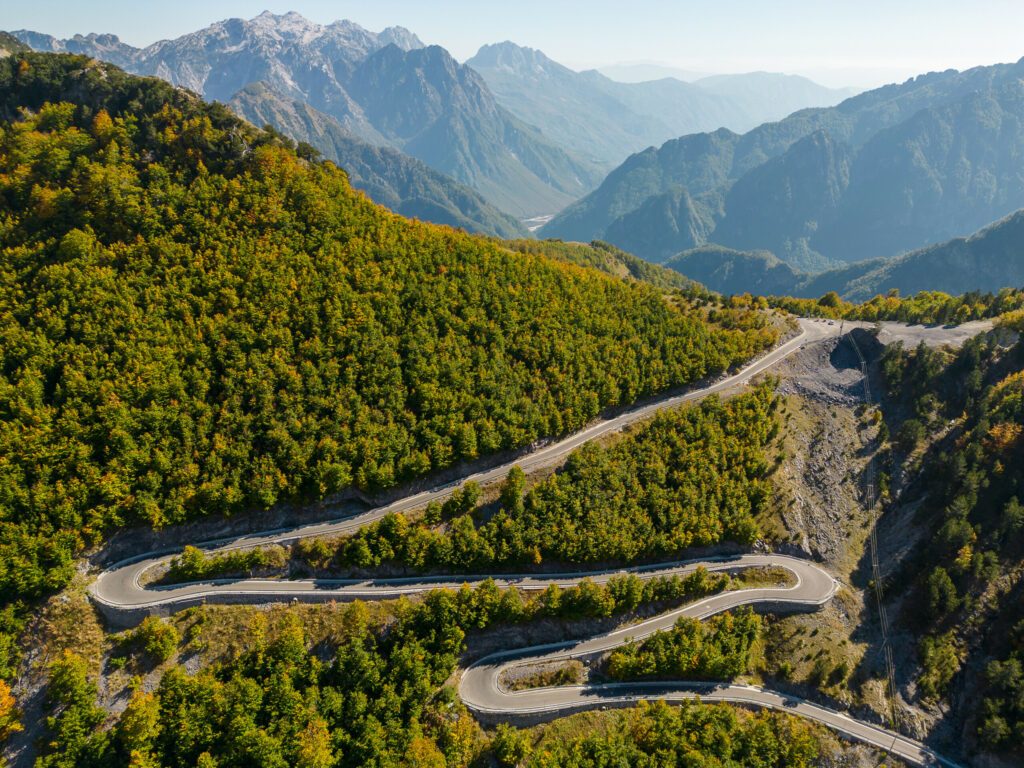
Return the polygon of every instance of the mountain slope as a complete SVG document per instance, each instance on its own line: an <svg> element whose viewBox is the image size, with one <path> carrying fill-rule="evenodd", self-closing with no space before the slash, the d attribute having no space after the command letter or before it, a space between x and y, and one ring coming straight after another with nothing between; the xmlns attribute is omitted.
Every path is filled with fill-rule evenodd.
<svg viewBox="0 0 1024 768"><path fill-rule="evenodd" d="M606 231L607 238L629 252L647 254L652 261L659 261L705 242L715 225L715 200L706 198L694 200L685 188L678 187L669 192L649 198L640 207L616 220Z"/></svg>
<svg viewBox="0 0 1024 768"><path fill-rule="evenodd" d="M827 267L827 261L816 255L810 244L816 233L819 222L833 217L849 184L852 153L846 145L835 141L826 131L818 131L793 144L787 152L766 162L739 179L729 190L724 202L724 214L711 236L718 243L741 250L762 248L777 254L797 268Z"/></svg>
<svg viewBox="0 0 1024 768"><path fill-rule="evenodd" d="M658 149L650 148L632 156L610 173L597 189L561 212L538 232L538 236L566 240L587 241L606 237L608 229L619 219L637 210L653 197L683 189L694 197L726 188L739 136L725 129L710 133L695 134L668 142ZM637 251L639 256L654 259L653 254Z"/></svg>
<svg viewBox="0 0 1024 768"><path fill-rule="evenodd" d="M578 73L550 59L540 51L507 42L484 46L466 64L481 73L500 103L564 146L571 146L581 153L600 162L618 163L634 152L681 135L725 127L734 131L746 131L768 120L779 119L800 108L833 105L851 94L824 88L805 79L765 73L707 78L691 84L669 76L636 83L616 82L595 69Z"/></svg>
<svg viewBox="0 0 1024 768"><path fill-rule="evenodd" d="M852 300L863 300L876 294L896 290L905 294L923 290L941 291L952 294L975 290L995 292L1004 287L1024 287L1024 211L1018 211L966 238L957 238L875 264L874 268L862 275L845 274L844 294ZM815 290L821 279L835 280L839 275L826 274L807 281L807 290Z"/></svg>
<svg viewBox="0 0 1024 768"><path fill-rule="evenodd" d="M481 77L471 69L460 65L443 49L436 46L406 52L390 45L366 58L355 71L350 81L351 94L363 105L372 122L407 153L473 187L503 209L523 218L560 209L591 187L601 175L595 167L574 160L547 139L498 105Z"/></svg>
<svg viewBox="0 0 1024 768"><path fill-rule="evenodd" d="M882 131L865 144L851 167L849 187L830 222L825 222L812 241L813 248L836 259L851 261L869 255L886 256L969 233L1024 206L1024 87L1022 66L1013 80L969 95L955 102L928 107L901 124Z"/></svg>
<svg viewBox="0 0 1024 768"><path fill-rule="evenodd" d="M768 251L743 252L711 244L685 251L664 262L663 266L676 271L714 291L727 295L741 294L748 292L761 296L782 295L803 295L795 293L806 275L798 272Z"/></svg>
<svg viewBox="0 0 1024 768"><path fill-rule="evenodd" d="M345 79L357 62L388 44L401 44L415 48L424 45L408 31L396 28L376 34L345 20L328 25L313 24L295 12L279 16L266 12L250 20L228 19L172 40L163 40L141 49L124 44L115 35L80 35L61 41L48 35L22 30L12 33L35 50L78 53L109 61L137 74L154 75L213 100L225 102L251 82L263 81L280 93L300 99L337 119L341 124L367 140L379 143L385 141L346 92Z"/></svg>
<svg viewBox="0 0 1024 768"><path fill-rule="evenodd" d="M31 49L12 35L6 32L0 32L0 57L6 56L15 53L24 52Z"/></svg>
<svg viewBox="0 0 1024 768"><path fill-rule="evenodd" d="M398 148L481 192L493 204L518 217L550 214L594 188L604 170L578 159L499 107L482 79L438 47L427 48L412 33L397 27L375 34L345 20L328 25L313 24L295 12L279 16L266 12L251 20L230 19L173 40L162 41L142 49L131 48L110 35L90 35L61 40L29 31L14 32L15 36L38 50L77 52L114 62L135 73L155 75L225 103L249 84L263 82L283 96L306 103L329 116L364 141Z"/></svg>
<svg viewBox="0 0 1024 768"><path fill-rule="evenodd" d="M649 284L510 250L499 243L395 216L353 191L344 173L328 163L311 163L225 109L156 79L135 77L83 57L34 53L0 59L0 215L6 223L0 268L0 439L0 602L39 598L66 584L74 573L74 554L117 526L170 524L205 515L233 513L322 498L355 487L378 490L466 460L527 445L538 438L579 428L602 409L718 372L772 342L771 329L734 330L709 324L703 311Z"/></svg>
<svg viewBox="0 0 1024 768"><path fill-rule="evenodd" d="M229 103L236 113L258 126L269 125L295 140L307 142L345 170L353 186L364 191L376 202L404 216L507 238L524 236L526 232L517 221L488 203L475 191L436 171L420 161L391 148L375 146L359 139L346 130L335 120L300 101L281 96L263 83L254 83L236 94Z"/></svg>
<svg viewBox="0 0 1024 768"><path fill-rule="evenodd" d="M1024 62L954 72L934 73L858 95L833 108L802 111L739 136L724 131L683 137L632 157L610 174L598 189L557 216L540 231L541 236L581 240L604 238L618 245L630 227L619 221L655 197L685 188L695 200L710 195L716 220L707 240L745 249L771 249L805 267L896 254L938 240L966 234L1024 205L1021 158L1024 154ZM645 216L646 240L655 243L669 239L677 223L668 213L660 219ZM655 260L665 255L654 249L637 254ZM815 160L815 140L820 148Z"/></svg>
<svg viewBox="0 0 1024 768"><path fill-rule="evenodd" d="M624 279L638 280L665 290L679 289L692 290L696 287L692 281L675 271L643 260L606 243L598 241L589 244L571 243L549 240L522 239L506 242L507 247L522 253L538 254L555 260L590 268Z"/></svg>
<svg viewBox="0 0 1024 768"><path fill-rule="evenodd" d="M1024 211L1018 211L966 238L957 238L894 258L865 260L815 274L798 271L768 252L744 252L711 245L683 252L663 264L715 291L728 294L750 292L766 295L787 295L802 298L815 298L831 291L850 301L860 302L894 290L906 295L924 291L939 291L956 296L971 291L996 292L1005 287L1024 287Z"/></svg>
<svg viewBox="0 0 1024 768"><path fill-rule="evenodd" d="M779 120L801 109L833 106L857 94L858 90L853 88L829 88L802 76L765 72L750 72L738 74L713 75L692 80L694 85L722 97L727 97L742 107L751 121L751 127L766 122Z"/></svg>
<svg viewBox="0 0 1024 768"><path fill-rule="evenodd" d="M632 85L617 83L594 71L578 73L553 61L539 51L506 42L484 46L466 64L481 74L502 105L564 146L572 146L582 155L600 163L617 164L632 153L651 145L657 145L674 136L741 122L740 111L727 100L691 85L674 80Z"/></svg>

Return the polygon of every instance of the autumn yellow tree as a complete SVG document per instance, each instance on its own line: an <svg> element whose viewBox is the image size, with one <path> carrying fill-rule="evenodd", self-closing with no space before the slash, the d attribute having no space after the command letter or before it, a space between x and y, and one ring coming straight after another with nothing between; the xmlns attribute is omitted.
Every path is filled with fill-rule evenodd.
<svg viewBox="0 0 1024 768"><path fill-rule="evenodd" d="M0 679L0 742L9 737L13 733L19 731L23 728L19 721L20 714L17 708L15 699L8 684L4 680Z"/></svg>

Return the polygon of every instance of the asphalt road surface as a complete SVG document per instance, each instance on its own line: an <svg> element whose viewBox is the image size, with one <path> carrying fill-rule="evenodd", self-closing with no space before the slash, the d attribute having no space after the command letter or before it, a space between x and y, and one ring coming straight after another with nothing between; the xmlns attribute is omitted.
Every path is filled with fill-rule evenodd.
<svg viewBox="0 0 1024 768"><path fill-rule="evenodd" d="M777 709L817 721L847 736L885 750L913 764L956 766L915 741L810 702L750 686L677 682L635 683L571 686L510 692L500 685L504 669L519 664L598 655L628 641L671 627L681 615L700 619L745 604L779 609L814 610L831 600L837 586L831 576L810 562L778 555L749 555L700 563L676 563L596 573L495 576L499 588L544 589L552 582L568 587L586 577L601 583L617 573L635 573L642 578L688 572L701 565L715 572L768 565L788 570L795 580L794 586L748 589L719 594L636 625L568 645L536 647L492 655L470 666L461 677L460 693L468 707L482 717L512 720L610 706L621 706L648 698L671 700L695 698ZM149 553L117 564L102 572L89 589L94 602L113 622L132 625L148 614L167 613L193 605L211 603L379 600L477 581L483 576L364 580L211 580L206 582L156 587L145 585L147 571L164 566L173 553ZM840 335L839 322L800 320L800 334L732 375L701 389L648 402L502 465L347 518L202 544L215 552L293 541L309 537L347 534L390 513L407 512L444 499L465 482L488 483L502 479L516 464L527 472L559 463L581 445L648 418L663 410L742 386L804 346ZM936 343L963 343L965 330L886 325L883 333ZM966 331L971 335L986 329L979 325Z"/></svg>
<svg viewBox="0 0 1024 768"><path fill-rule="evenodd" d="M957 766L915 740L802 699L753 686L672 681L591 684L511 691L502 683L506 673L517 666L545 664L574 659L596 658L630 640L640 640L656 632L671 628L681 616L700 619L745 605L758 605L776 610L814 610L832 599L837 585L831 576L808 561L776 555L743 556L732 563L711 562L703 564L711 570L749 566L770 566L787 570L795 580L794 586L756 588L721 593L635 625L629 626L579 642L549 645L492 654L466 668L460 681L460 696L469 709L485 719L529 721L586 710L631 705L642 699L720 701L783 711L818 722L847 737L877 747L912 764L923 766Z"/></svg>

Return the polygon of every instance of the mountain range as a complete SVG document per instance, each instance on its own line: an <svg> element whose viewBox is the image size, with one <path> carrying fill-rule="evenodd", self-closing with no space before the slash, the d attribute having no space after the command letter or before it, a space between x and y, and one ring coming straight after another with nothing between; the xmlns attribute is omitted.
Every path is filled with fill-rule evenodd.
<svg viewBox="0 0 1024 768"><path fill-rule="evenodd" d="M952 290L999 287L1014 281L1013 266L957 271L957 258L970 265L972 249L1008 224L999 220L1024 207L1024 62L931 73L832 103L845 95L800 78L766 73L702 76L689 83L672 77L637 83L618 82L597 71L575 72L538 51L508 42L485 46L465 65L400 26L374 33L346 20L320 26L295 13L264 13L250 20L230 19L181 37L137 49L106 33L62 39L23 30L0 40L3 51L23 44L46 51L82 53L193 90L208 100L223 101L242 117L311 145L348 172L353 186L402 215L504 238L523 238L525 219L548 220L536 235L575 242L603 241L655 263L664 263L720 291L812 294L824 285L851 297L893 286L907 292L946 284ZM940 253L952 254L946 282L919 266Z"/></svg>
<svg viewBox="0 0 1024 768"><path fill-rule="evenodd" d="M1024 210L1019 210L967 237L959 237L893 258L867 260L814 274L798 271L768 251L739 251L709 244L683 252L662 265L675 270L715 291L727 294L750 292L757 294L816 298L834 290L846 300L860 302L894 290L906 295L922 291L941 291L955 296L971 289L996 293L1002 288L1024 286Z"/></svg>
<svg viewBox="0 0 1024 768"><path fill-rule="evenodd" d="M36 50L80 53L111 62L137 74L155 75L214 100L228 102L245 87L260 81L283 97L302 102L338 121L341 127L366 142L398 149L481 193L489 203L518 218L553 213L593 188L606 170L576 157L498 104L482 78L438 46L426 46L410 31L396 26L375 34L347 20L319 26L296 13L276 15L266 12L251 20L228 19L193 33L142 48L130 47L111 34L79 36L64 40L23 29L12 34Z"/></svg>
<svg viewBox="0 0 1024 768"><path fill-rule="evenodd" d="M511 230L487 206L519 219L550 216L592 190L610 169L634 152L683 134L725 126L741 131L800 107L836 103L843 94L798 78L765 74L712 77L691 85L672 78L634 84L616 82L595 71L575 72L547 58L543 53L509 43L486 46L464 67L439 46L429 46L404 27L390 27L377 34L349 21L318 25L293 12L281 15L266 12L250 20L228 19L174 39L136 49L112 34L87 34L65 39L23 29L12 34L22 42L39 51L80 53L113 63L133 73L156 76L241 110L248 119L263 119L277 129L314 145L326 156L353 170L353 181L376 200L402 212L505 237ZM449 178L423 173L423 167L354 142L397 150ZM275 106L255 107L253 92L242 91L262 82L261 100L273 94ZM285 119L283 105L304 105L319 113ZM371 177L386 157L389 165L380 178ZM408 194L394 178L407 177ZM466 186L484 197L483 204L467 192Z"/></svg>
<svg viewBox="0 0 1024 768"><path fill-rule="evenodd" d="M830 108L802 110L778 122L768 123L742 135L726 130L688 135L633 155L606 178L599 188L558 215L538 233L542 236L573 240L603 239L653 261L664 261L679 252L712 243L743 251L769 250L797 270L817 271L868 258L889 257L969 233L1024 206L1024 62L966 70L932 73L861 94Z"/></svg>
<svg viewBox="0 0 1024 768"><path fill-rule="evenodd" d="M624 83L632 83L643 82L671 77L686 82L693 82L708 76L712 73L683 69L656 62L625 62L597 67L600 73L616 81Z"/></svg>
<svg viewBox="0 0 1024 768"><path fill-rule="evenodd" d="M765 73L709 77L692 84L670 77L635 83L617 82L596 70L577 72L548 58L543 52L508 42L483 46L466 64L482 74L499 103L564 146L568 146L597 163L617 164L634 152L681 135L725 127L741 132L805 107L832 106L851 93L825 88L803 78Z"/></svg>
<svg viewBox="0 0 1024 768"><path fill-rule="evenodd" d="M229 105L236 113L258 126L269 126L297 141L307 142L346 171L353 186L367 193L371 199L406 217L462 228L468 231L512 238L526 235L526 230L516 219L487 202L478 192L431 168L423 162L390 147L374 145L360 139L334 119L303 102L277 93L263 81L247 85L230 100Z"/></svg>

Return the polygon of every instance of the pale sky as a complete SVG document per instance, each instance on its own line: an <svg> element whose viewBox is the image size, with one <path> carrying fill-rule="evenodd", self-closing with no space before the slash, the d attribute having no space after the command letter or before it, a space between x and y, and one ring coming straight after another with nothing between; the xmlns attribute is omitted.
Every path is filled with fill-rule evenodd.
<svg viewBox="0 0 1024 768"><path fill-rule="evenodd" d="M1024 56L1024 0L502 0L160 0L31 0L27 2L2 1L0 29L31 29L62 37L91 32L113 32L127 42L139 46L190 32L227 17L250 18L267 9L280 14L292 9L321 24L345 17L375 31L392 24L408 27L426 42L442 45L463 61L483 44L507 39L542 50L552 58L576 69L626 62L649 61L702 72L739 72L759 70L804 74L828 85L872 86L928 71L1014 61Z"/></svg>

